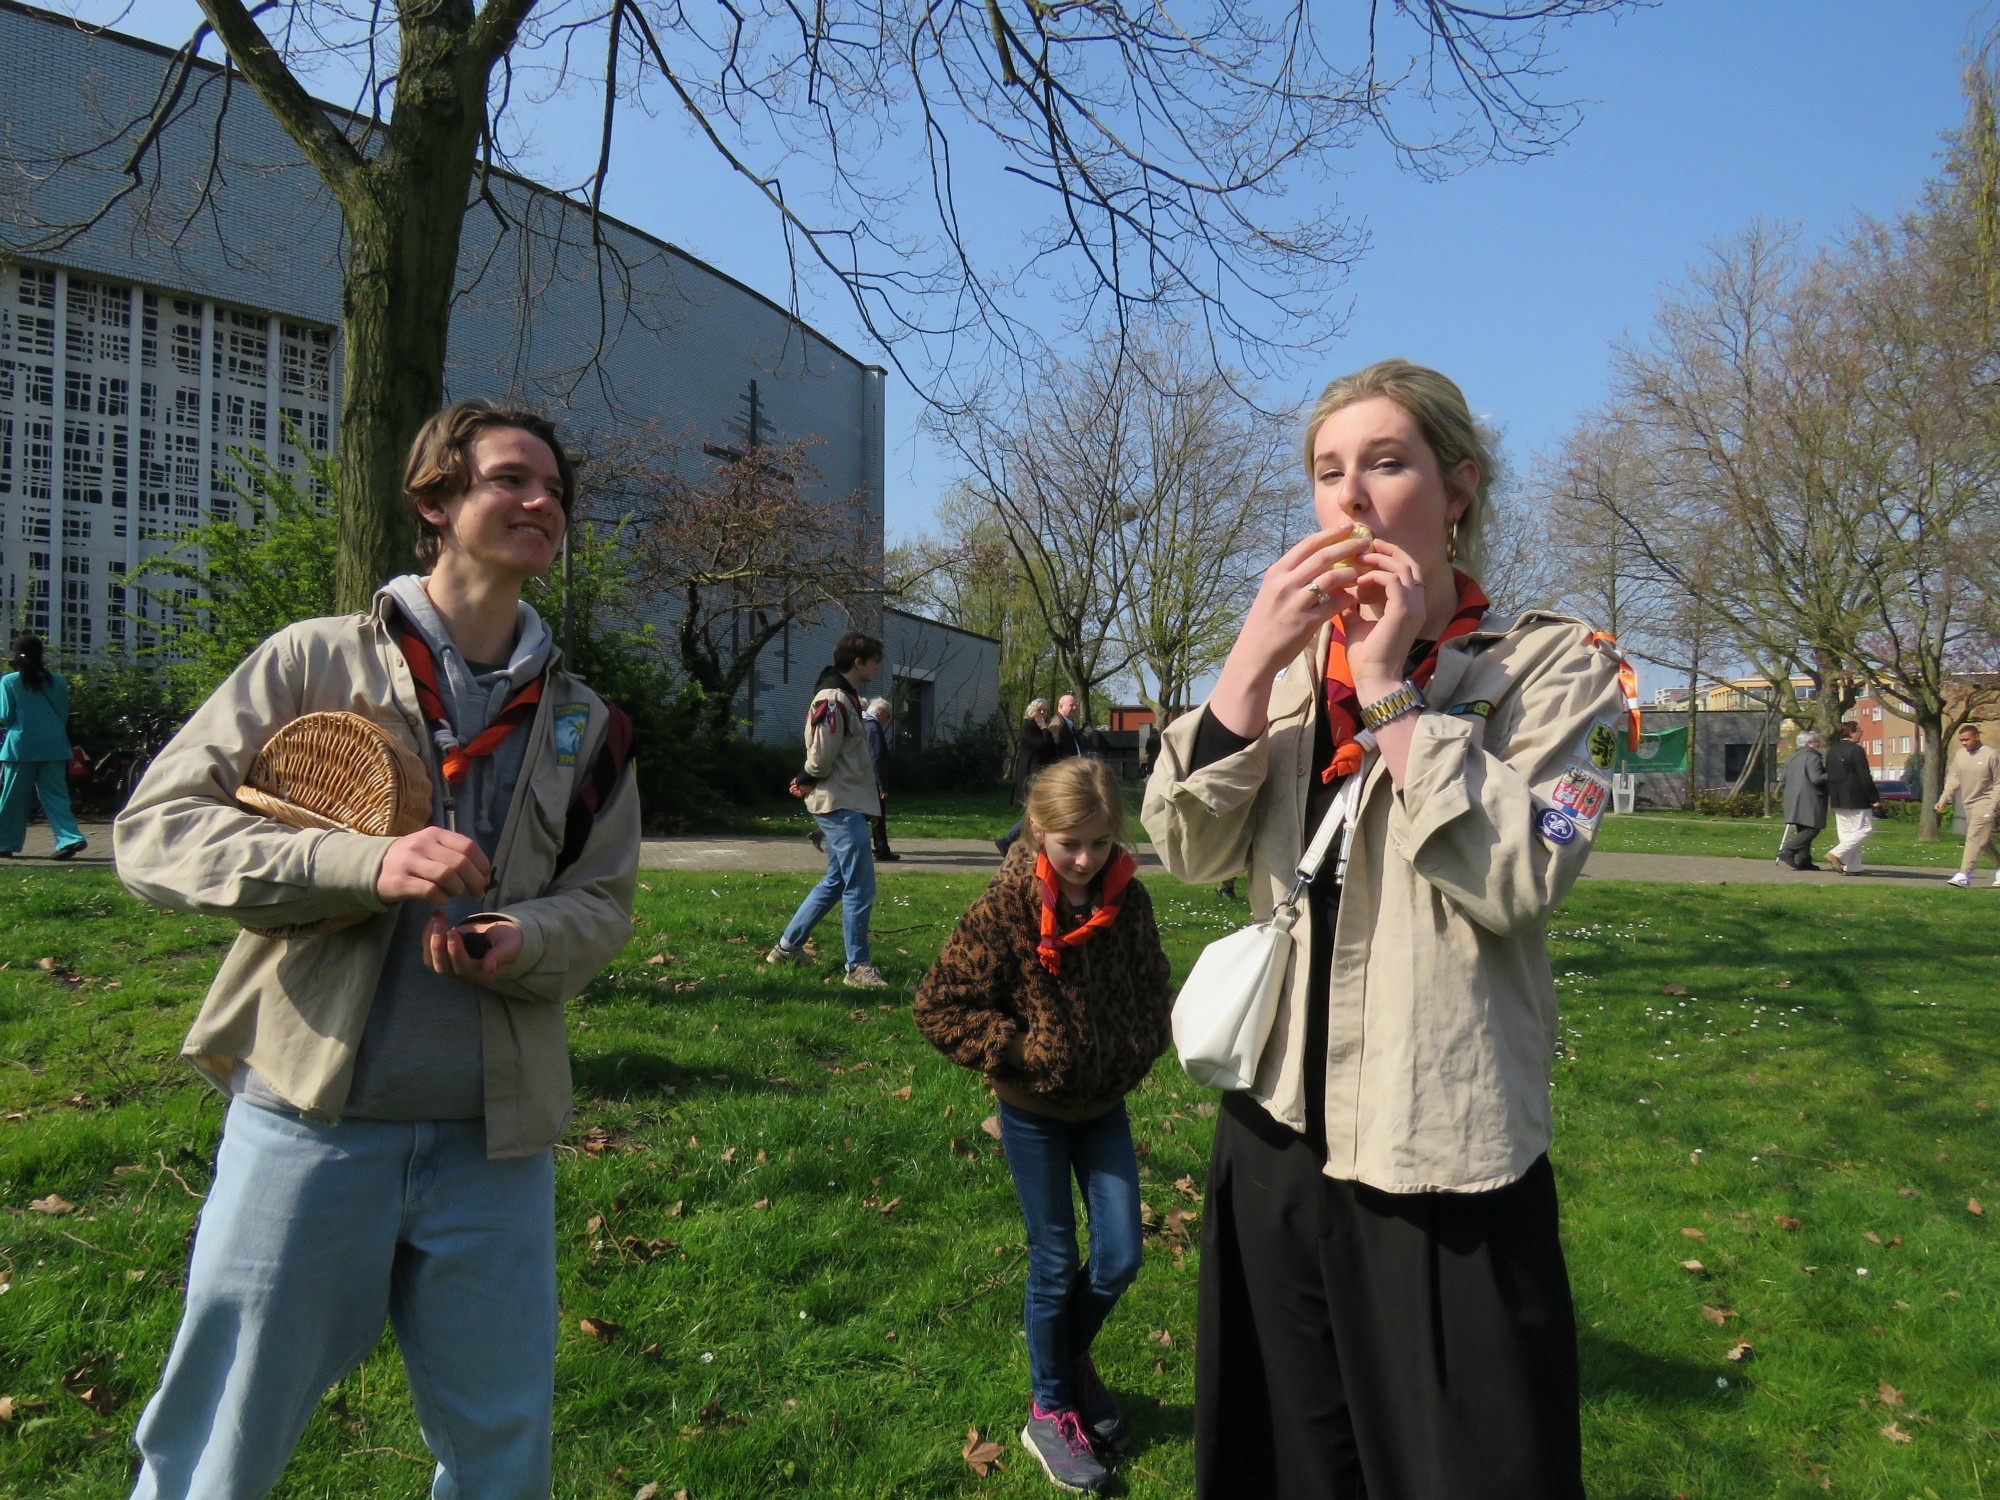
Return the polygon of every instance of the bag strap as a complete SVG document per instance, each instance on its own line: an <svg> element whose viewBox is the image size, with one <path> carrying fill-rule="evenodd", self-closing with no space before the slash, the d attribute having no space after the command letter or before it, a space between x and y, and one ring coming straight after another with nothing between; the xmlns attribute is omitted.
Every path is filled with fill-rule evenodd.
<svg viewBox="0 0 2000 1500"><path fill-rule="evenodd" d="M1316 878L1335 840L1352 817L1364 771L1357 770L1349 775L1329 806L1313 838L1304 851L1297 867L1294 884L1281 905L1294 906L1300 895Z"/></svg>

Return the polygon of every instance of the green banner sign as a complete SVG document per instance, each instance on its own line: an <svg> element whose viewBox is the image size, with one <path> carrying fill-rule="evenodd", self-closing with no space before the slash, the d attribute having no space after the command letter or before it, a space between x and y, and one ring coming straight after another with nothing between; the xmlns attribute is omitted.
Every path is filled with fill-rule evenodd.
<svg viewBox="0 0 2000 1500"><path fill-rule="evenodd" d="M1617 773L1625 774L1648 773L1684 773L1688 770L1687 727L1683 725L1672 729L1642 733L1638 749L1632 750L1623 734L1619 736L1618 751L1611 770Z"/></svg>

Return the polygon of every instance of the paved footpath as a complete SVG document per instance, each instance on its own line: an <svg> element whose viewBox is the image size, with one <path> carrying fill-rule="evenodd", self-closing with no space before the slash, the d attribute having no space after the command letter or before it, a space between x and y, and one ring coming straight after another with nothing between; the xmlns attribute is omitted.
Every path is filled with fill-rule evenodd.
<svg viewBox="0 0 2000 1500"><path fill-rule="evenodd" d="M1594 852L1584 872L1584 878L1683 884L1760 883L1815 884L1905 881L1943 883L1947 870L1875 866L1859 877L1844 877L1830 870L1803 872L1787 871L1764 859ZM819 872L825 868L824 856L802 836L680 838L648 839L642 847L641 866L654 869ZM896 839L894 848L904 857L895 864L878 866L878 876L891 877L897 873L992 874L999 862L989 839ZM1143 868L1158 869L1161 863L1149 846L1141 846L1140 861ZM1980 885L1991 877L1982 871Z"/></svg>
<svg viewBox="0 0 2000 1500"><path fill-rule="evenodd" d="M1817 872L1792 872L1763 859L1599 852L1592 855L1582 878L1681 884L1812 884L1900 882L1942 883L1949 870L1872 865L1862 877L1843 877L1825 868ZM641 868L691 871L718 870L819 873L825 867L824 856L802 835L791 836L654 838L642 842ZM990 839L897 839L900 862L877 866L882 878L902 873L991 875L999 863ZM80 825L89 846L70 862L80 866L110 865L110 828L106 823L86 822ZM12 863L23 868L49 864L51 845L47 828L39 823L28 831L26 846ZM1143 868L1158 869L1161 863L1149 846L1141 846L1140 861ZM1986 889L1992 876L1983 868L1975 878L1975 889Z"/></svg>

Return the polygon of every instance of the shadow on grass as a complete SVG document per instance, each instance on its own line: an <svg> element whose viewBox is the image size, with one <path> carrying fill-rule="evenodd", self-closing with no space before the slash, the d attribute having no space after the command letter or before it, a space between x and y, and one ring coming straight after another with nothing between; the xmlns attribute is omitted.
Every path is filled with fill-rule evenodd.
<svg viewBox="0 0 2000 1500"><path fill-rule="evenodd" d="M650 1097L692 1098L704 1094L775 1094L792 1096L800 1092L796 1086L750 1074L732 1073L719 1083L712 1073L681 1063L657 1052L617 1049L595 1054L572 1055L573 1084L579 1099L631 1102Z"/></svg>
<svg viewBox="0 0 2000 1500"><path fill-rule="evenodd" d="M1691 1361L1664 1356L1586 1331L1579 1334L1579 1365L1583 1401L1593 1403L1617 1399L1637 1400L1660 1409L1680 1409L1700 1405L1712 1408L1719 1394L1714 1370Z"/></svg>

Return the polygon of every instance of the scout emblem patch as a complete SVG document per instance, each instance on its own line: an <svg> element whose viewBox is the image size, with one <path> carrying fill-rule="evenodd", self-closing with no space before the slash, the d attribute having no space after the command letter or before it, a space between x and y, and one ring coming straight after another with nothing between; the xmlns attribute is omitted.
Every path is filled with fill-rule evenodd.
<svg viewBox="0 0 2000 1500"><path fill-rule="evenodd" d="M1474 716L1484 718L1490 717L1493 707L1491 700L1473 700L1451 706L1447 711L1450 716Z"/></svg>
<svg viewBox="0 0 2000 1500"><path fill-rule="evenodd" d="M554 715L555 745L558 765L573 766L578 763L589 716L589 704L580 702L558 705Z"/></svg>
<svg viewBox="0 0 2000 1500"><path fill-rule="evenodd" d="M1537 820L1538 831L1547 842L1557 845L1567 845L1573 842L1577 836L1577 827L1570 815L1557 808L1545 808L1539 814Z"/></svg>

